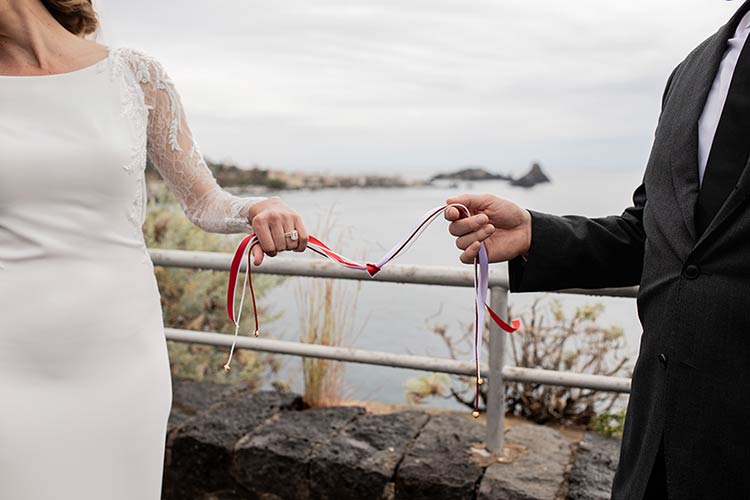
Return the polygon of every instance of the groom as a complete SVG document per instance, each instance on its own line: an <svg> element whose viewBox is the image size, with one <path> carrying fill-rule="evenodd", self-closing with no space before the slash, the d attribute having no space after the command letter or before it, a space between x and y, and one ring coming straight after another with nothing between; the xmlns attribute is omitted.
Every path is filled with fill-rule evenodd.
<svg viewBox="0 0 750 500"><path fill-rule="evenodd" d="M689 54L670 76L666 88L652 152L642 183L634 192L633 203L622 215L592 219L574 216L560 217L521 209L515 203L489 195L466 195L448 201L465 204L475 216L462 219L454 208L445 213L465 263L473 262L484 240L492 262L509 261L511 291L540 291L579 287L592 288L640 285L637 303L643 330L640 351L634 370L618 469L611 498L619 500L662 499L737 499L750 497L750 237L750 0L746 1L728 23Z"/></svg>

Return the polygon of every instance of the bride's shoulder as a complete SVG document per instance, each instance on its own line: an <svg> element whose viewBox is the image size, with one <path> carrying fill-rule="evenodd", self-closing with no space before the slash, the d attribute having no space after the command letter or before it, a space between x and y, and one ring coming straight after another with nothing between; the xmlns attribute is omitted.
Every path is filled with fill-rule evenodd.
<svg viewBox="0 0 750 500"><path fill-rule="evenodd" d="M116 68L123 69L129 69L135 76L137 81L144 83L154 83L167 80L168 78L161 63L153 56L141 50L129 47L118 47L110 49L110 57L114 62Z"/></svg>
<svg viewBox="0 0 750 500"><path fill-rule="evenodd" d="M139 49L125 46L109 47L110 56L114 59L120 59L126 62L133 63L158 64L157 59L151 55Z"/></svg>

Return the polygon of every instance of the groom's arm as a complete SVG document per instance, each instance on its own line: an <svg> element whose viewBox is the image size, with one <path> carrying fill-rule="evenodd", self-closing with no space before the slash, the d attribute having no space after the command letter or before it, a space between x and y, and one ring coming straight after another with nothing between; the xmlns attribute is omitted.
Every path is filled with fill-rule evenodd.
<svg viewBox="0 0 750 500"><path fill-rule="evenodd" d="M641 276L646 235L643 228L643 211L646 200L645 184L640 184L633 196L633 206L627 209L622 215L591 219L578 216L558 216L532 211L532 232L531 245L526 256L509 261L510 287L512 292L543 291L571 288L597 288L638 285Z"/></svg>

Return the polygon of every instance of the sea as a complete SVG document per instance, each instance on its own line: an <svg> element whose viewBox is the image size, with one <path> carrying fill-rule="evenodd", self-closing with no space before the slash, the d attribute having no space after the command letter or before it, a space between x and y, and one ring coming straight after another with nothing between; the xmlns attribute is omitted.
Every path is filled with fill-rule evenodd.
<svg viewBox="0 0 750 500"><path fill-rule="evenodd" d="M505 181L453 182L442 181L433 185L420 187L372 189L367 188L284 191L277 194L302 215L310 232L323 239L342 254L364 261L375 261L407 234L420 217L431 208L444 204L447 198L463 193L490 193L513 200L525 208L560 215L572 214L595 217L619 214L631 204L632 193L641 181L642 170L545 170L552 181L529 189L514 187ZM424 356L449 357L443 340L432 331L436 325L444 325L449 335L458 339L473 320L473 290L453 287L382 283L367 280L358 285L354 282L340 282L346 296L340 306L349 308L349 324L342 343L355 348ZM632 369L637 354L641 332L634 298L607 298L546 293L542 294L510 294L512 310L523 311L535 300L559 300L568 314L581 305L600 303L606 307L598 323L604 326L618 326L625 331L625 345L621 354L630 357L628 365ZM405 403L405 383L424 374L416 371L347 363L343 377L343 396L348 399L398 403ZM265 297L265 304L273 311L281 313L280 318L264 328L264 336L286 340L300 340L302 294L311 289L298 278L289 278ZM459 252L447 230L447 222L439 218L397 262L401 264L416 264L460 267ZM302 391L301 358L283 356L283 367L280 377L296 391ZM461 408L450 398L430 398L424 404L441 408ZM321 258L309 252L304 255L283 254L293 258ZM465 361L472 360L467 351ZM506 264L493 264L504 269Z"/></svg>

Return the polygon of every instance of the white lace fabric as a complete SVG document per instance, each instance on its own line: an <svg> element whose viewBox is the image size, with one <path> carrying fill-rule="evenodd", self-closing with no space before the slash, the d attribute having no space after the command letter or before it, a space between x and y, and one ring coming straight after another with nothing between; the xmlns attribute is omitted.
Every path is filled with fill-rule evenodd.
<svg viewBox="0 0 750 500"><path fill-rule="evenodd" d="M130 49L115 49L113 56L117 69L119 57L122 64L126 64L129 74L125 75L129 85L141 88L137 96L131 95L129 99L139 97L147 112L147 117L135 110L147 123L142 126L146 135L139 148L146 151L136 151L134 162L141 163L144 169L146 158L154 166L178 200L184 212L193 223L208 232L221 233L239 233L252 231L247 215L250 206L265 198L259 197L239 197L231 194L220 187L208 166L190 130L180 97L173 83L159 62L147 55ZM146 208L138 206L140 213Z"/></svg>

